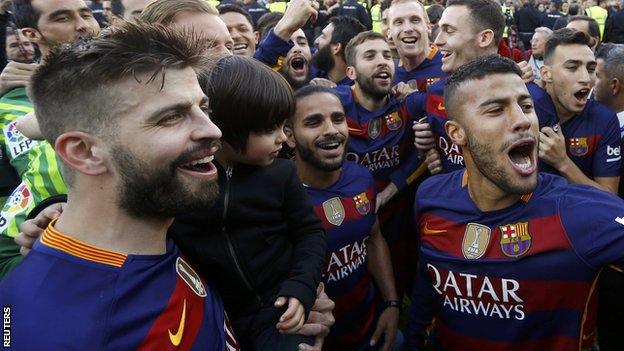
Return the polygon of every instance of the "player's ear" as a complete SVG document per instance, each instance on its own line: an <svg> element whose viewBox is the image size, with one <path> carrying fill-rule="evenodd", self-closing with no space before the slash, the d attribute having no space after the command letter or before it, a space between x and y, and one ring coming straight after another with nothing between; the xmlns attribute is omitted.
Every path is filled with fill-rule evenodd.
<svg viewBox="0 0 624 351"><path fill-rule="evenodd" d="M30 41L35 44L38 44L45 40L42 35L37 28L26 27L21 29L21 33Z"/></svg>
<svg viewBox="0 0 624 351"><path fill-rule="evenodd" d="M610 83L609 86L611 93L613 96L617 96L624 88L623 84L621 84L624 83L617 78L613 78Z"/></svg>
<svg viewBox="0 0 624 351"><path fill-rule="evenodd" d="M342 48L342 47L341 43L338 43L334 44L330 44L330 48L331 48L332 55L337 56L340 52Z"/></svg>
<svg viewBox="0 0 624 351"><path fill-rule="evenodd" d="M351 66L347 66L346 70L346 74L348 78L354 81L357 79L357 75L356 72L355 67Z"/></svg>
<svg viewBox="0 0 624 351"><path fill-rule="evenodd" d="M296 144L292 128L288 122L284 127L284 132L287 138L286 142L289 147L289 148L294 149Z"/></svg>
<svg viewBox="0 0 624 351"><path fill-rule="evenodd" d="M490 29L485 29L487 30L484 30L479 33L477 38L479 47L482 48L486 48L492 45L492 44L494 40L494 33L495 32Z"/></svg>
<svg viewBox="0 0 624 351"><path fill-rule="evenodd" d="M256 31L254 31L255 42L257 46L258 45L260 41L260 32Z"/></svg>
<svg viewBox="0 0 624 351"><path fill-rule="evenodd" d="M548 83L552 83L552 74L551 67L547 65L542 65L544 66L540 67L540 72L542 81Z"/></svg>
<svg viewBox="0 0 624 351"><path fill-rule="evenodd" d="M57 138L54 145L55 150L64 163L76 171L87 175L94 176L100 175L106 173L109 169L109 150L99 138L91 134L77 131L73 131L64 133Z"/></svg>
<svg viewBox="0 0 624 351"><path fill-rule="evenodd" d="M461 146L463 146L467 144L466 134L463 128L460 124L453 120L446 122L445 126L445 130L447 134L451 139L454 144Z"/></svg>

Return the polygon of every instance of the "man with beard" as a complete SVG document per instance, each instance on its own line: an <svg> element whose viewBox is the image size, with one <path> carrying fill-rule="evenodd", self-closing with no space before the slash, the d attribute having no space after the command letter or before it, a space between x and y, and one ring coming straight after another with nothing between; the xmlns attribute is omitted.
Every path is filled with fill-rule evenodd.
<svg viewBox="0 0 624 351"><path fill-rule="evenodd" d="M294 44L286 56L282 67L279 71L286 79L293 89L297 89L302 87L310 81L310 68L309 63L312 56L306 35L302 29L298 29L291 37L291 40Z"/></svg>
<svg viewBox="0 0 624 351"><path fill-rule="evenodd" d="M382 34L370 31L359 34L350 41L345 50L348 77L354 81L353 87L345 86L335 87L347 116L350 138L348 146L347 159L369 168L379 189L375 202L382 232L391 250L398 296L402 295L411 274L405 272L405 261L409 257L408 230L410 226L409 213L416 180L426 171L426 166L420 162L413 144L411 129L412 122L425 115L422 109L424 95L418 93L410 94L401 102L390 95L394 70L394 64L388 44Z"/></svg>
<svg viewBox="0 0 624 351"><path fill-rule="evenodd" d="M594 99L588 99L597 64L590 46L589 37L584 33L568 28L555 31L546 44L544 55L545 63L541 69L543 82L554 107L554 111L558 117L561 128L542 127L540 138L539 158L553 168L553 172L566 178L570 183L590 185L602 190L617 194L618 190L621 160L620 149L621 140L619 123L616 113ZM543 112L538 109L538 116Z"/></svg>
<svg viewBox="0 0 624 351"><path fill-rule="evenodd" d="M537 172L538 124L531 97L516 64L497 55L477 58L456 70L446 84L444 97L449 119L446 129L453 142L463 147L466 166L464 170L429 178L418 190L415 207L421 244L418 274L413 297L407 340L409 350L420 350L427 338L432 341L434 350L456 351L491 350L548 350L552 351L589 350L593 344L596 306L595 283L601 269L610 264L624 265L624 203L616 197L588 186L569 185L562 177ZM433 331L429 332L434 317Z"/></svg>
<svg viewBox="0 0 624 351"><path fill-rule="evenodd" d="M313 76L320 78L324 78L329 80L338 85L352 85L353 81L346 75L346 70L347 66L345 56L345 49L350 40L360 33L366 30L364 26L354 18L347 16L337 16L331 18L329 24L323 29L321 34L317 38L314 43L317 51L312 58L312 65L320 71Z"/></svg>
<svg viewBox="0 0 624 351"><path fill-rule="evenodd" d="M601 43L601 39L600 28L598 22L594 19L588 16L583 16L579 15L570 17L568 22L565 28L571 28L582 32L586 34L590 37L590 42L589 46L594 52Z"/></svg>
<svg viewBox="0 0 624 351"><path fill-rule="evenodd" d="M350 161L345 162L348 127L346 117L339 98L334 91L326 87L309 85L296 92L296 109L286 128L289 146L296 150L295 162L298 174L312 200L314 208L326 231L328 249L322 278L329 296L337 303L336 316L337 322L332 328L325 345L325 350L365 350L383 340L382 351L391 349L397 329L400 303L396 294L389 251L381 232L375 211L376 186L369 170ZM347 271L340 269L345 266L354 268ZM379 297L375 285L379 290Z"/></svg>
<svg viewBox="0 0 624 351"><path fill-rule="evenodd" d="M3 129L0 139L2 150L19 176L25 181L14 190L0 215L0 277L19 261L19 252L11 248L5 249L5 243L12 243L13 237L19 233L19 226L36 201L48 197L49 192L48 188L65 190L57 164L57 160L53 150L48 143L31 140L22 134L17 120L33 110L24 85L14 89L0 98L0 125ZM56 1L38 0L14 0L13 5L13 14L17 25L21 31L32 43L37 45L44 59L55 45L72 42L81 37L88 37L99 32L99 26L88 7L83 0L60 0ZM26 67L30 76L34 70L34 66Z"/></svg>
<svg viewBox="0 0 624 351"><path fill-rule="evenodd" d="M32 96L45 137L60 155L69 187L67 207L60 217L50 224L25 261L0 283L0 295L3 303L12 307L11 345L17 349L148 350L169 345L183 350L236 348L220 299L181 256L175 244L165 237L174 215L209 205L217 195L216 170L211 161L219 146L220 131L208 118L208 100L197 82L196 71L201 68L203 47L191 38L161 27L127 23L105 37L77 42L72 47L50 53L33 78Z"/></svg>
<svg viewBox="0 0 624 351"><path fill-rule="evenodd" d="M429 86L439 80L439 78L445 75L441 68L441 60L442 56L435 45L430 44L428 32L430 26L429 19L423 5L417 0L394 0L390 6L388 15L389 31L400 58L397 63L393 84L404 82L421 91L426 91Z"/></svg>
<svg viewBox="0 0 624 351"><path fill-rule="evenodd" d="M435 42L442 55L442 70L447 73L451 73L462 65L478 57L495 54L498 50L498 44L503 33L505 22L500 6L497 2L490 0L454 0L449 2L439 22L440 30ZM427 121L414 125L416 145L423 152L427 152L435 147L440 153L443 171L451 171L464 168L463 156L460 146L453 144L446 134L445 127L447 120L443 92L447 80L443 78L428 88L426 101ZM525 61L519 64L522 68L525 79L529 81L533 79L532 70ZM539 93L541 89L535 84L530 84L530 91ZM541 125L552 125L556 123L554 116L550 121L540 121Z"/></svg>

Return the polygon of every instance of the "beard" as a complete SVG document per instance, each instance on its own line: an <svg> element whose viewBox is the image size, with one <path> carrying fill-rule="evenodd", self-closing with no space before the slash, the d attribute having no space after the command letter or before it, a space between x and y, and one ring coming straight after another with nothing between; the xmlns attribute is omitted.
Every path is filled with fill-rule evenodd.
<svg viewBox="0 0 624 351"><path fill-rule="evenodd" d="M281 74L286 80L293 89L294 90L301 88L309 83L311 79L309 69L307 75L302 79L297 79L292 77L289 72L289 68L287 68L280 71Z"/></svg>
<svg viewBox="0 0 624 351"><path fill-rule="evenodd" d="M527 185L521 184L516 184L500 165L497 165L493 156L502 153L513 142L509 142L503 145L500 150L494 150L489 144L480 144L466 128L465 130L468 142L469 151L475 165L480 172L490 181L505 192L510 194L523 195L534 191L536 186L536 182Z"/></svg>
<svg viewBox="0 0 624 351"><path fill-rule="evenodd" d="M346 152L344 152L340 160L333 162L327 162L322 160L315 156L314 151L310 148L299 143L296 143L295 150L297 151L297 155L304 161L308 163L313 166L313 167L326 172L330 172L335 171L341 168L344 163L346 156ZM336 137L329 137L315 141L315 145L321 142L344 142L344 138Z"/></svg>
<svg viewBox="0 0 624 351"><path fill-rule="evenodd" d="M374 78L358 74L356 80L358 84L362 91L374 99L378 101L383 99L390 93L392 88L391 85L386 88L381 87L377 86L374 82Z"/></svg>
<svg viewBox="0 0 624 351"><path fill-rule="evenodd" d="M330 45L329 44L319 49L312 57L311 61L311 65L314 65L318 69L327 73L332 70L335 66L335 62L332 54Z"/></svg>
<svg viewBox="0 0 624 351"><path fill-rule="evenodd" d="M132 216L136 218L165 219L211 207L217 198L219 189L217 181L203 181L196 189L191 189L181 180L177 170L178 166L189 162L188 156L193 150L182 155L168 166L154 168L144 162L137 156L121 147L114 147L113 152L113 158L121 178L121 183L118 187L118 204Z"/></svg>

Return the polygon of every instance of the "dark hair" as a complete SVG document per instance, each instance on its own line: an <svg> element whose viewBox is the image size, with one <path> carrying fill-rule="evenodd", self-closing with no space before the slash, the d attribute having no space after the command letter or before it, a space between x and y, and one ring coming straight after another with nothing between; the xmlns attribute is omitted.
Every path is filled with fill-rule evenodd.
<svg viewBox="0 0 624 351"><path fill-rule="evenodd" d="M295 110L295 103L293 90L282 76L265 65L251 58L232 55L219 59L209 76L207 81L203 86L203 90L209 98L212 111L211 118L223 133L223 139L227 142L238 152L245 153L250 133L262 133L275 128L291 117Z"/></svg>
<svg viewBox="0 0 624 351"><path fill-rule="evenodd" d="M219 6L218 5L217 9L221 15L225 14L226 13L232 13L232 12L241 14L242 15L247 19L253 31L254 30L255 30L254 22L249 12L242 7L238 5L234 4L224 4Z"/></svg>
<svg viewBox="0 0 624 351"><path fill-rule="evenodd" d="M340 98L334 89L325 86L319 85L307 85L295 91L294 97L296 102L303 98L316 94L320 94L324 93L329 94L333 96L340 101ZM294 113L287 122L289 127L292 127Z"/></svg>
<svg viewBox="0 0 624 351"><path fill-rule="evenodd" d="M624 84L624 44L605 43L600 45L596 51L596 59L600 59L604 60L605 73L610 80L614 78L619 80L621 84Z"/></svg>
<svg viewBox="0 0 624 351"><path fill-rule="evenodd" d="M319 93L326 93L330 94L334 96L340 100L339 96L334 89L325 86L319 85L307 85L295 91L295 100Z"/></svg>
<svg viewBox="0 0 624 351"><path fill-rule="evenodd" d="M377 32L371 31L366 31L358 34L353 38L349 42L346 47L344 51L345 51L346 62L348 66L355 66L356 63L357 47L365 42L372 40L381 40L386 41L386 38L381 34Z"/></svg>
<svg viewBox="0 0 624 351"><path fill-rule="evenodd" d="M79 130L102 136L114 136L116 131L115 114L117 104L124 94L113 89L111 85L134 76L138 84L147 84L156 79L163 79L167 68L182 68L191 67L197 70L204 66L203 47L192 34L154 24L128 22L104 32L96 38L79 40L73 44L53 49L33 75L31 93L34 106L37 111L37 119L46 140L53 144L60 134L73 130ZM145 83L138 81L137 74L152 73L152 77Z"/></svg>
<svg viewBox="0 0 624 351"><path fill-rule="evenodd" d="M139 19L148 23L158 23L163 25L167 25L171 24L178 13L186 12L203 13L217 15L219 14L213 6L202 0L178 0L174 1L168 0L157 0L146 7L139 16Z"/></svg>
<svg viewBox="0 0 624 351"><path fill-rule="evenodd" d="M40 17L41 13L34 8L31 0L12 0L12 10L14 22L18 28L38 28L38 21Z"/></svg>
<svg viewBox="0 0 624 351"><path fill-rule="evenodd" d="M451 6L466 6L469 10L473 26L478 31L489 29L494 32L494 38L492 46L498 47L500 40L502 37L505 26L505 19L500 4L492 0L449 0L447 3L447 8Z"/></svg>
<svg viewBox="0 0 624 351"><path fill-rule="evenodd" d="M588 16L581 15L578 15L570 17L568 23L570 23L576 21L583 21L587 22L588 26L589 35L592 37L596 38L600 41L601 36L600 34L600 30L598 22L593 18Z"/></svg>
<svg viewBox="0 0 624 351"><path fill-rule="evenodd" d="M440 19L442 14L444 10L443 6L439 4L434 4L430 6L429 7L426 11L429 18L430 23L433 25L437 24Z"/></svg>
<svg viewBox="0 0 624 351"><path fill-rule="evenodd" d="M444 90L444 104L449 118L454 119L458 111L456 107L457 103L456 100L462 101L464 99L455 96L457 91L462 84L468 81L476 80L480 80L488 76L498 74L514 74L522 78L522 72L515 62L499 55L487 55L475 59L461 66L456 70L452 74L447 81Z"/></svg>
<svg viewBox="0 0 624 351"><path fill-rule="evenodd" d="M580 8L578 4L574 3L571 3L568 10L568 16L574 16L579 14Z"/></svg>
<svg viewBox="0 0 624 351"><path fill-rule="evenodd" d="M391 4L392 4L392 0L382 0L381 4L380 5L380 13L390 8Z"/></svg>
<svg viewBox="0 0 624 351"><path fill-rule="evenodd" d="M333 30L332 37L329 44L335 44L339 43L341 46L340 55L342 59L346 61L346 57L345 52L347 46L350 40L360 33L365 31L366 29L364 25L356 19L350 16L335 16L330 19L330 23L333 25Z"/></svg>
<svg viewBox="0 0 624 351"><path fill-rule="evenodd" d="M545 62L549 62L557 47L563 45L585 45L589 47L590 39L586 33L582 32L569 28L562 28L553 32L553 33L547 41L545 45L544 54L543 54Z"/></svg>
<svg viewBox="0 0 624 351"><path fill-rule="evenodd" d="M117 16L119 17L123 17L125 12L125 8L121 0L111 0L111 10L112 14Z"/></svg>
<svg viewBox="0 0 624 351"><path fill-rule="evenodd" d="M270 30L274 28L276 24L280 21L284 14L277 12L267 12L260 17L257 22L257 30L260 34L261 39L264 39L268 34Z"/></svg>

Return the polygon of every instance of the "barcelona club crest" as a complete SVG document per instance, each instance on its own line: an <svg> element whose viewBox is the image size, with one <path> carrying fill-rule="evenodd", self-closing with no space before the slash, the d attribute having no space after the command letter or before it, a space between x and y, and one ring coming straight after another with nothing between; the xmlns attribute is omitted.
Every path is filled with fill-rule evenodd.
<svg viewBox="0 0 624 351"><path fill-rule="evenodd" d="M323 210L328 222L336 226L340 226L345 218L345 209L339 197L335 197L325 201L322 205Z"/></svg>
<svg viewBox="0 0 624 351"><path fill-rule="evenodd" d="M580 137L578 138L570 138L569 141L569 151L571 155L576 156L582 156L586 155L589 149L589 148L586 137Z"/></svg>
<svg viewBox="0 0 624 351"><path fill-rule="evenodd" d="M394 131L395 131L401 128L403 123L402 119L400 117L397 112L395 112L386 116L385 117L385 121L387 126L389 130Z"/></svg>
<svg viewBox="0 0 624 351"><path fill-rule="evenodd" d="M363 216L367 215L370 211L371 207L370 201L369 201L365 192L363 192L353 197L354 203L355 201L356 211Z"/></svg>
<svg viewBox="0 0 624 351"><path fill-rule="evenodd" d="M463 254L466 259L479 259L484 255L489 245L491 233L491 229L488 227L480 224L472 223L468 223L465 232L462 244L462 250Z"/></svg>
<svg viewBox="0 0 624 351"><path fill-rule="evenodd" d="M368 124L368 136L372 139L376 139L381 133L381 120L380 118L376 118L371 120L370 120Z"/></svg>
<svg viewBox="0 0 624 351"><path fill-rule="evenodd" d="M532 239L530 233L529 234L528 222L519 222L514 224L507 224L499 227L501 233L500 242L501 249L504 254L509 257L518 257L526 253L530 249Z"/></svg>

